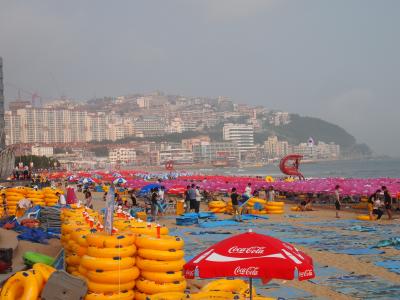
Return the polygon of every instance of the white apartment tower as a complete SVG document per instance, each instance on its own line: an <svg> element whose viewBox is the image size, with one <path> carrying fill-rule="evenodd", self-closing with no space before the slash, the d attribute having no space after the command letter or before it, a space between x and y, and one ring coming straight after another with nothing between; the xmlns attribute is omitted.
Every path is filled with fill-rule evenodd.
<svg viewBox="0 0 400 300"><path fill-rule="evenodd" d="M223 139L229 141L236 143L238 147L239 151L254 150L254 129L252 125L242 124L236 124L228 123L224 124L223 131Z"/></svg>

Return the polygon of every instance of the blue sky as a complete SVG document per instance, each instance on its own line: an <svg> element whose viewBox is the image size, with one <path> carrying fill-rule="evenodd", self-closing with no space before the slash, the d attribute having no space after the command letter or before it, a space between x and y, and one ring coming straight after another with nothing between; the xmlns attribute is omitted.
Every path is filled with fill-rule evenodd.
<svg viewBox="0 0 400 300"><path fill-rule="evenodd" d="M0 55L4 57L7 100L17 96L16 86L29 91L36 91L44 97L56 97L62 95L84 100L94 96L121 95L133 92L150 92L156 90L177 94L211 96L225 95L240 103L262 104L268 107L322 118L343 126L361 142L367 142L377 153L400 156L400 136L398 129L400 106L400 1L337 0L333 1L269 0L224 0L194 1L188 0L148 1L10 1L0 0Z"/></svg>

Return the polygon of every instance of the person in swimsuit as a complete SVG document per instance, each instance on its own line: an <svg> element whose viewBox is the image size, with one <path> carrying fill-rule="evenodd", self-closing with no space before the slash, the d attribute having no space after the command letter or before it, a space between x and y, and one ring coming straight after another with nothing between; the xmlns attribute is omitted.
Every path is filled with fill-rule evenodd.
<svg viewBox="0 0 400 300"><path fill-rule="evenodd" d="M384 194L384 203L386 211L388 215L388 219L391 220L392 218L392 199L390 194L386 186L382 186L382 190Z"/></svg>
<svg viewBox="0 0 400 300"><path fill-rule="evenodd" d="M339 213L339 212L341 209L341 201L340 190L340 186L338 185L336 185L335 190L335 204L336 214L336 218L340 218Z"/></svg>

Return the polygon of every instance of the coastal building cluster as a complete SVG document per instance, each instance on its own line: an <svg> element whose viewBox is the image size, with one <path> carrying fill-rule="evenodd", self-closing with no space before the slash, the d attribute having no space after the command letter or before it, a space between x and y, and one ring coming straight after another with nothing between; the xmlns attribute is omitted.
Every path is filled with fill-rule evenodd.
<svg viewBox="0 0 400 300"><path fill-rule="evenodd" d="M9 108L5 113L5 137L7 145L22 145L33 155L55 156L68 162L74 157L87 161L95 160L98 164L99 159L105 163L139 165L159 165L171 161L178 164L210 164L224 166L236 165L241 162L262 163L279 159L292 152L300 153L307 159L337 159L340 155L340 146L326 141L319 141L312 145L308 143L293 145L284 139L272 134L261 140L255 136L267 128L277 128L290 124L292 118L288 112L272 111L260 106L253 107L248 105L236 104L226 97L210 98L175 96L154 93L147 95L132 95L113 98L105 98L92 100L79 104L73 101L61 100L51 102L40 108L26 101L17 100L9 103ZM100 144L108 149L105 153L94 155L92 149ZM55 151L69 146L70 152Z"/></svg>

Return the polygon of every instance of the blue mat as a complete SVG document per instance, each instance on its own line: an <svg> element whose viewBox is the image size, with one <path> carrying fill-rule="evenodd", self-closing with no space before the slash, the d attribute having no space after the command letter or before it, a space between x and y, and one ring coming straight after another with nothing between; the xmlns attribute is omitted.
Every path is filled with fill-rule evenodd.
<svg viewBox="0 0 400 300"><path fill-rule="evenodd" d="M361 248L359 249L347 249L339 250L335 251L335 252L343 254L354 255L373 255L386 253L383 251L371 248Z"/></svg>
<svg viewBox="0 0 400 300"><path fill-rule="evenodd" d="M312 294L311 294L306 291L299 289L291 287L284 287L280 286L279 288L271 290L267 290L266 292L261 294L265 294L265 296L275 297L281 299L314 299Z"/></svg>
<svg viewBox="0 0 400 300"><path fill-rule="evenodd" d="M375 265L388 269L390 272L394 272L395 273L400 274L400 260L384 260L386 261L376 262L375 261Z"/></svg>
<svg viewBox="0 0 400 300"><path fill-rule="evenodd" d="M233 226L240 226L242 223L232 220L219 220L215 221L208 221L200 223L199 224L198 226L202 228L212 228L216 227Z"/></svg>
<svg viewBox="0 0 400 300"><path fill-rule="evenodd" d="M242 217L243 220L248 220L263 219L267 220L270 218L267 216L261 215L249 214L246 214L242 215Z"/></svg>
<svg viewBox="0 0 400 300"><path fill-rule="evenodd" d="M353 226L349 228L346 229L352 231L365 232L373 232L377 230L373 227L370 227L358 225L354 225L356 226Z"/></svg>

